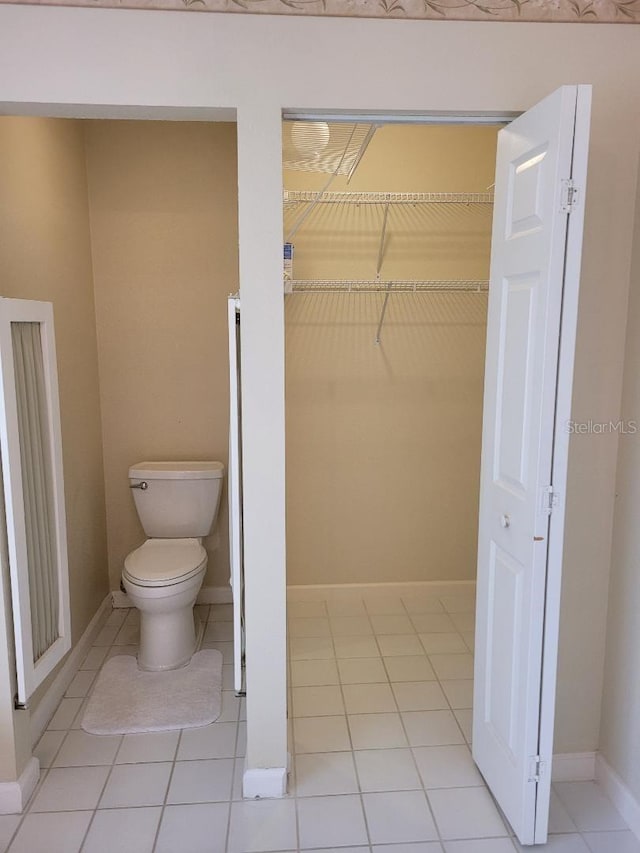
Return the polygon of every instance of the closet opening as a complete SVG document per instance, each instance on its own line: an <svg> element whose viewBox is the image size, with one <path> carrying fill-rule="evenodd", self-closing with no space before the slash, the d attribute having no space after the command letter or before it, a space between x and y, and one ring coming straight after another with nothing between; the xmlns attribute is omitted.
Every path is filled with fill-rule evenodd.
<svg viewBox="0 0 640 853"><path fill-rule="evenodd" d="M283 129L286 370L287 546L289 703L297 793L347 793L413 789L419 786L482 785L470 753L473 682L474 611L485 348L497 134L501 125L497 118L485 124L439 123L429 124L285 120Z"/></svg>

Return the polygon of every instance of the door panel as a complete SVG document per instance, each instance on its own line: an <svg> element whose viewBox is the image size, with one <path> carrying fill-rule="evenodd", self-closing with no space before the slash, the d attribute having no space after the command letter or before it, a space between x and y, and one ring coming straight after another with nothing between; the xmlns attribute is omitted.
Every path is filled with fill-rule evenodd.
<svg viewBox="0 0 640 853"><path fill-rule="evenodd" d="M498 366L499 377L497 402L500 416L496 420L496 433L495 456L497 467L494 476L505 488L509 487L522 495L526 489L529 457L529 417L530 393L535 351L535 324L537 288L538 282L536 275L526 274L505 279L503 286L504 311L501 315ZM504 394L505 388L510 390Z"/></svg>
<svg viewBox="0 0 640 853"><path fill-rule="evenodd" d="M521 598L523 567L506 553L492 545L489 583L493 591L491 627L491 633L488 639L488 652L485 699L485 719L491 727L495 738L514 761L517 746L515 739L516 729L513 723L517 716L518 695L514 690L514 671L518 657L519 604Z"/></svg>
<svg viewBox="0 0 640 853"><path fill-rule="evenodd" d="M528 844L547 838L536 838L536 814L548 813L549 783L539 783L539 742L549 523L550 514L543 500L551 484L568 213L563 210L563 179L571 178L578 86L564 86L499 132L487 336L479 533L473 754L479 768L522 843Z"/></svg>
<svg viewBox="0 0 640 853"><path fill-rule="evenodd" d="M507 191L510 206L507 218L507 239L525 236L543 228L544 202L544 168L543 163L549 150L546 143L536 149L526 152L509 164L509 185Z"/></svg>

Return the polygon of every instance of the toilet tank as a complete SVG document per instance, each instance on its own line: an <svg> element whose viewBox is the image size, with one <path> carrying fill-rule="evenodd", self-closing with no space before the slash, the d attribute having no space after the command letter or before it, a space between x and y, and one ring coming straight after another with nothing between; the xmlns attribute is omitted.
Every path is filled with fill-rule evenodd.
<svg viewBox="0 0 640 853"><path fill-rule="evenodd" d="M215 461L197 461L193 462L141 462L129 468L129 479L137 513L148 538L199 538L208 536L213 528L219 507L225 465Z"/></svg>

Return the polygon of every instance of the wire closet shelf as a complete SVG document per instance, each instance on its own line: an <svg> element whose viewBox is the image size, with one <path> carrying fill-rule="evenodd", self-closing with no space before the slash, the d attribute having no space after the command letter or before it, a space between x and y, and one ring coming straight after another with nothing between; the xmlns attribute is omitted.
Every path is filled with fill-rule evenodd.
<svg viewBox="0 0 640 853"><path fill-rule="evenodd" d="M336 292L350 293L379 292L385 294L374 343L379 345L390 293L439 292L443 293L464 292L484 293L488 291L489 280L384 280L381 276L385 253L389 211L393 206L407 206L413 208L423 205L450 205L468 207L475 205L492 207L494 199L493 192L392 192L359 191L336 192L324 190L319 191L297 190L284 190L283 197L285 213L294 214L295 220L285 239L287 243L321 205L349 205L357 207L368 205L379 206L383 212L375 279L349 280L330 280L326 279L304 280L285 280L285 293Z"/></svg>
<svg viewBox="0 0 640 853"><path fill-rule="evenodd" d="M294 292L409 292L487 292L490 283L486 280L385 280L371 279L369 280L290 280L286 282L287 290Z"/></svg>
<svg viewBox="0 0 640 853"><path fill-rule="evenodd" d="M328 191L322 192L318 191L284 190L284 200L285 207L301 203L324 204L370 204L379 205L460 204L465 205L476 204L493 205L494 196L492 192L419 192L415 193L403 192L363 192L353 191L338 192Z"/></svg>

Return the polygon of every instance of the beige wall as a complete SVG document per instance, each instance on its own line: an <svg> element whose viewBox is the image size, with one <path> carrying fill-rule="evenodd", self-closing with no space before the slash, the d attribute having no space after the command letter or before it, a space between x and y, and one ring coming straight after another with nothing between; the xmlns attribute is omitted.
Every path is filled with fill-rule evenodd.
<svg viewBox="0 0 640 853"><path fill-rule="evenodd" d="M640 430L640 268L640 181L638 186L632 281L628 318L622 415L623 421L632 431L620 438L609 604L600 748L605 758L630 789L635 798L640 801L640 579L640 528L638 524L640 505L640 433L633 433L634 428Z"/></svg>
<svg viewBox="0 0 640 853"><path fill-rule="evenodd" d="M390 297L379 347L374 342L384 297L378 294L296 293L286 299L287 531L287 583L293 584L475 579L482 406L487 301L485 294L395 294ZM336 178L331 190L419 192L484 192L494 181L497 127L385 127L378 130L351 182ZM488 279L492 207L483 205L455 208L442 206L390 208L381 278L436 279ZM294 275L295 279L375 279L383 212L381 207L322 206L295 235ZM289 171L284 173L286 189L316 189L327 181L326 175ZM285 227L294 220L299 210L287 213Z"/></svg>
<svg viewBox="0 0 640 853"><path fill-rule="evenodd" d="M0 262L3 296L49 301L54 305L59 380L73 642L78 640L107 592L106 534L97 353L84 147L82 123L76 121L2 117L0 121Z"/></svg>
<svg viewBox="0 0 640 853"><path fill-rule="evenodd" d="M0 117L0 161L1 179L0 214L2 290L4 296L51 301L54 307L60 395L73 637L75 643L106 595L104 495L95 321L86 179L82 125L74 121Z"/></svg>
<svg viewBox="0 0 640 853"><path fill-rule="evenodd" d="M128 487L128 466L149 459L215 459L228 463L228 351L226 297L238 288L237 255L237 182L235 125L164 122L87 122L86 139L102 409L110 580L112 589L118 589L125 555L145 540ZM226 501L223 497L215 534L206 542L210 557L206 584L228 585L228 543Z"/></svg>

